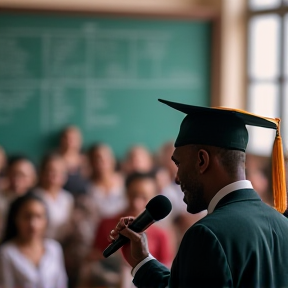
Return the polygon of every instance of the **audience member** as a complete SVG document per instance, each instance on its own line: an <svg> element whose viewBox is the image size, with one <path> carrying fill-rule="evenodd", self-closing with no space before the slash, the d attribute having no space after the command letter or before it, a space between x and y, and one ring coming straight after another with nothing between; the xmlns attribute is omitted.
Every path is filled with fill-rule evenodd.
<svg viewBox="0 0 288 288"><path fill-rule="evenodd" d="M7 189L3 193L12 197L20 196L26 193L30 189L34 187L37 181L37 175L35 167L33 163L27 158L23 156L16 156L10 158L8 162L7 173L8 180L8 184Z"/></svg>
<svg viewBox="0 0 288 288"><path fill-rule="evenodd" d="M59 244L53 240L44 238L45 232L47 225L47 212L44 203L40 197L32 193L27 193L14 201L11 205L8 215L6 228L0 249L0 287L11 288L33 288L37 287L46 288L63 288L67 287L67 278L64 266L61 248Z"/></svg>
<svg viewBox="0 0 288 288"><path fill-rule="evenodd" d="M0 240L1 238L3 227L3 219L2 219L5 209L6 211L6 205L8 205L4 202L7 202L1 198L3 198L2 193L2 191L7 189L7 183L8 185L7 177L5 173L6 165L6 155L4 150L0 145Z"/></svg>
<svg viewBox="0 0 288 288"><path fill-rule="evenodd" d="M6 189L7 183L7 181L5 173L6 166L7 162L5 150L0 146L0 192Z"/></svg>
<svg viewBox="0 0 288 288"><path fill-rule="evenodd" d="M119 173L115 171L115 159L111 148L104 144L97 144L92 146L89 150L89 157L91 168L91 177L87 189L88 193L91 197L91 201L95 202L95 207L99 215L99 219L106 217L111 217L118 214L126 208L126 204L124 192L123 181L123 177Z"/></svg>
<svg viewBox="0 0 288 288"><path fill-rule="evenodd" d="M122 165L122 169L125 175L128 175L134 172L140 172L144 173L153 171L154 165L153 160L151 155L149 151L148 151L146 147L138 145L131 147L128 152L125 159L124 160Z"/></svg>
<svg viewBox="0 0 288 288"><path fill-rule="evenodd" d="M7 170L7 179L8 181L6 189L0 194L0 239L2 234L2 230L6 227L3 227L9 205L16 197L23 195L29 190L35 186L37 177L35 168L32 162L28 158L21 156L16 156L9 159Z"/></svg>
<svg viewBox="0 0 288 288"><path fill-rule="evenodd" d="M269 159L260 159L264 157L248 154L246 154L246 176L247 180L250 180L255 190L263 201L267 204L271 206L273 206L274 205L273 200L273 196L271 192L272 190L270 186L272 181L271 180L269 184L269 177L268 175L272 173L268 173Z"/></svg>
<svg viewBox="0 0 288 288"><path fill-rule="evenodd" d="M158 153L158 163L160 167L164 167L168 171L170 179L170 183L175 181L175 176L177 172L177 168L171 159L171 155L172 155L175 149L174 145L174 141L168 141L161 146Z"/></svg>
<svg viewBox="0 0 288 288"><path fill-rule="evenodd" d="M67 234L63 243L66 266L69 279L69 287L76 287L78 280L78 272L85 260L84 257L90 250L96 227L102 217L111 217L123 211L126 207L126 201L124 193L123 182L122 176L115 171L115 161L112 150L106 144L96 144L91 147L88 152L89 161L91 166L91 176L87 186L87 193L79 195L75 197L75 205Z"/></svg>
<svg viewBox="0 0 288 288"><path fill-rule="evenodd" d="M69 288L77 287L78 280L80 268L82 267L85 262L88 251L90 251L92 241L93 241L95 227L95 223L98 223L98 214L95 208L95 204L94 203L89 196L89 194L83 194L76 196L75 203L71 218L68 224L68 228L66 231L64 239L62 240L62 244L64 252L65 263L66 269L68 275L69 283Z"/></svg>
<svg viewBox="0 0 288 288"><path fill-rule="evenodd" d="M41 167L39 180L40 178L39 186L34 191L43 199L46 204L48 211L49 219L49 223L47 231L47 236L56 240L60 241L64 238L65 234L65 228L67 228L67 224L70 219L72 211L73 205L74 200L70 193L63 189L63 185L66 181L67 177L67 172L66 165L63 159L60 155L56 154L50 154L44 158Z"/></svg>
<svg viewBox="0 0 288 288"><path fill-rule="evenodd" d="M103 259L102 252L109 244L107 236L111 230L118 222L121 217L125 215L129 215L135 217L144 211L145 207L149 200L158 194L155 178L149 173L138 173L136 172L127 177L126 184L126 195L128 203L127 209L118 215L111 218L107 218L102 220L96 232L93 250L90 256L90 260L96 261L84 272L84 278L89 278L91 287L119 287L121 281L122 282L122 287L128 287L123 284L127 275L124 271L126 270L125 266L119 257L119 251L112 255L107 259ZM161 262L169 267L170 267L174 255L171 243L170 242L170 237L167 232L156 225L152 225L145 231L149 241L149 249L152 255ZM130 269L129 271L129 280L131 284L131 281ZM125 276L123 279L123 272Z"/></svg>
<svg viewBox="0 0 288 288"><path fill-rule="evenodd" d="M85 193L86 189L86 182L85 177L87 173L87 168L85 155L81 154L82 140L81 132L77 127L73 126L69 126L64 129L61 135L60 139L60 143L59 152L63 158L67 166L68 171L68 175L67 180L63 188L73 194L74 196L80 194Z"/></svg>

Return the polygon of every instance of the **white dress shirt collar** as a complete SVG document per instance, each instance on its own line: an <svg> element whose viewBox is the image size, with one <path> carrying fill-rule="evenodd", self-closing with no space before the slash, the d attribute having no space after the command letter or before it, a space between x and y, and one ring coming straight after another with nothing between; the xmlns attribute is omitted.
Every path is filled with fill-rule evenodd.
<svg viewBox="0 0 288 288"><path fill-rule="evenodd" d="M234 182L224 187L215 194L215 195L210 202L208 208L208 214L211 214L214 210L216 206L223 197L232 192L237 190L244 189L253 189L253 187L250 181L246 180L239 180L241 181Z"/></svg>

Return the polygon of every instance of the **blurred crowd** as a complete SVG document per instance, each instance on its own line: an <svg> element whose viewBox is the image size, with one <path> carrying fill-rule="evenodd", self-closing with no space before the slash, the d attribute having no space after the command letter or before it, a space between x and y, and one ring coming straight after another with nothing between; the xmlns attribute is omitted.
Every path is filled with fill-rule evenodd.
<svg viewBox="0 0 288 288"><path fill-rule="evenodd" d="M124 261L118 251L107 259L102 256L102 252L109 244L107 237L122 216L136 216L143 212L150 199L159 194L167 196L171 201L173 208L169 216L148 228L146 232L149 242L149 249L152 255L168 267L171 265L181 239L186 230L194 223L206 215L206 211L193 215L187 213L181 190L174 182L177 168L170 158L174 149L173 142L165 143L154 155L142 145L132 146L122 159L116 159L111 148L104 143L96 143L83 152L81 131L72 125L62 132L57 149L48 153L37 168L25 155L6 155L4 150L0 148L0 288L31 287L56 288L121 287L133 287L131 269Z"/></svg>
<svg viewBox="0 0 288 288"><path fill-rule="evenodd" d="M171 265L181 239L186 230L197 221L206 215L206 211L193 215L187 213L181 190L174 182L177 168L171 159L174 149L173 142L167 142L153 154L143 146L132 146L122 159L116 159L111 148L104 143L96 143L83 152L81 131L72 125L63 131L59 140L59 147L45 156L38 168L24 155L6 155L4 150L0 148L0 288L40 287L47 288L82 288L97 287L126 288L133 287L131 269L124 261L118 251L106 260L101 253L109 245L108 234L116 225L122 216L136 216L143 212L150 199L159 194L165 195L170 199L173 208L169 216L148 228L146 232L149 243L149 249L152 255L168 267ZM259 159L247 154L247 176L263 200L269 205L273 204L269 178L270 170L261 168Z"/></svg>

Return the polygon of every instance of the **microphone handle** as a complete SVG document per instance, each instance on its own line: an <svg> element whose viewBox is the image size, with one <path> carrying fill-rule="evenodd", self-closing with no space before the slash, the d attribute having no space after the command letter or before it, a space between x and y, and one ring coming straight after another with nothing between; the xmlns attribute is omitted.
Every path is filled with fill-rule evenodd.
<svg viewBox="0 0 288 288"><path fill-rule="evenodd" d="M152 217L150 213L146 210L140 214L132 223L129 227L132 231L137 232L137 233L142 232L145 230L154 223L156 222ZM115 252L125 244L129 242L129 238L126 237L120 234L119 235L118 239L111 243L103 252L103 255L106 259L108 257Z"/></svg>
<svg viewBox="0 0 288 288"><path fill-rule="evenodd" d="M146 229L154 223L156 222L148 211L149 210L144 210L128 227L133 231L138 233L141 232L145 231Z"/></svg>

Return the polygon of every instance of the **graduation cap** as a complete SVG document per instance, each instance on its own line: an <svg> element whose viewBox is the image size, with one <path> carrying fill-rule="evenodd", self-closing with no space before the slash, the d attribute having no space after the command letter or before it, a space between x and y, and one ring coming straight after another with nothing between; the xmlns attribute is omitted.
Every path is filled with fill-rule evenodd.
<svg viewBox="0 0 288 288"><path fill-rule="evenodd" d="M201 145L207 145L234 150L239 150L245 152L248 142L248 133L246 125L275 129L276 133L273 149L272 158L272 176L273 186L274 206L278 211L282 213L286 210L287 202L285 172L284 157L282 144L282 140L280 134L280 118L275 118L262 117L242 110L219 107L210 108L183 104L160 99L159 101L177 110L187 114L183 120L180 127L179 133L175 142L175 147L192 144Z"/></svg>

